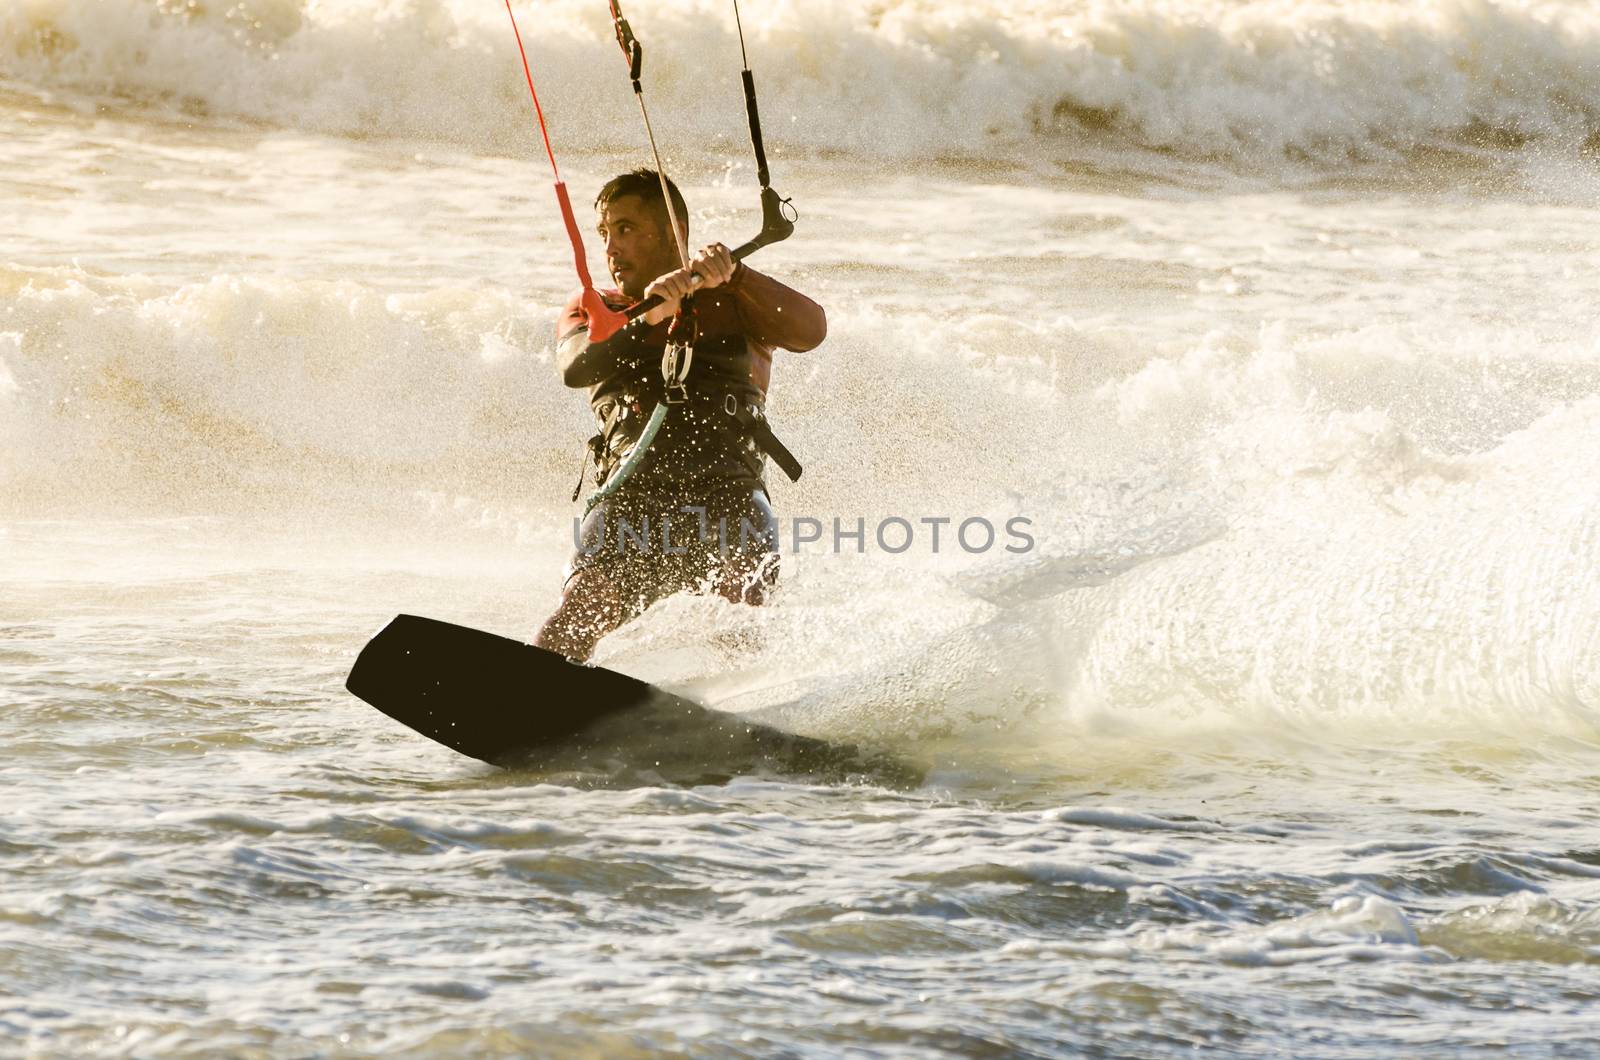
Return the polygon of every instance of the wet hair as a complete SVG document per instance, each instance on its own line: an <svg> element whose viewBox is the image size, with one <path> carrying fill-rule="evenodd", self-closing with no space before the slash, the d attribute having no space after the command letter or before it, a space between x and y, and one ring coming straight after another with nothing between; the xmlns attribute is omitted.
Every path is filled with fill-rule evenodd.
<svg viewBox="0 0 1600 1060"><path fill-rule="evenodd" d="M625 196L637 196L658 215L662 230L670 236L671 232L670 218L664 206L660 177L656 171L648 168L639 168L615 177L604 185L597 196L594 205L598 210ZM689 221L686 203L675 183L668 177L666 182L674 210L684 227L686 239Z"/></svg>

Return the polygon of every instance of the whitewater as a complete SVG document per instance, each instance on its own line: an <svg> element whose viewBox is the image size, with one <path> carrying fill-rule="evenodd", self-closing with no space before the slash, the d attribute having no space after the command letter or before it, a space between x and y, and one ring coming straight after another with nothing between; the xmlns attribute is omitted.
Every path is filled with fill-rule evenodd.
<svg viewBox="0 0 1600 1060"><path fill-rule="evenodd" d="M397 611L529 638L554 605L581 503L569 503L591 417L554 367L556 312L574 288L571 260L503 5L494 0L13 0L0 8L0 1052L13 1055L1077 1056L1592 1055L1600 1027L1600 287L1600 9L1583 0L1033 0L741 2L775 183L800 212L796 236L750 260L827 307L828 342L774 362L771 420L808 469L798 484L768 474L786 537L781 586L765 609L679 595L603 641L595 660L725 711L881 755L827 776L644 741L500 772L416 737L342 690L354 654ZM731 4L658 0L632 5L657 137L689 201L693 241L743 242L760 225ZM604 5L595 0L515 3L579 220L602 182L649 157ZM794 541L791 526L1028 520L1028 551Z"/></svg>

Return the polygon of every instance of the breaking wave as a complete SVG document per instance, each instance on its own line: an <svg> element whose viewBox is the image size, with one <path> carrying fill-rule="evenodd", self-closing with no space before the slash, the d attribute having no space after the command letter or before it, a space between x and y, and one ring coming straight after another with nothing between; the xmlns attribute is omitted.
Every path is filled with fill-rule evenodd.
<svg viewBox="0 0 1600 1060"><path fill-rule="evenodd" d="M1600 9L1582 0L1442 0L1424 5L1398 0L1120 0L1082 5L813 0L804 4L750 4L744 14L769 140L777 151L834 152L893 158L1072 159L1099 149L1153 151L1187 157L1255 162L1289 159L1328 167L1409 157L1419 149L1498 150L1540 145L1565 152L1594 152L1600 140ZM244 120L336 135L438 139L482 151L532 153L531 112L502 7L482 0L129 0L25 0L0 12L0 76L51 94L63 91L201 118ZM668 147L711 151L742 143L745 135L737 76L739 52L729 5L718 0L660 0L630 14L647 51L645 78ZM555 0L519 8L558 150L612 149L636 146L636 118L602 3Z"/></svg>
<svg viewBox="0 0 1600 1060"><path fill-rule="evenodd" d="M983 357L984 330L967 321L933 325L839 314L827 396L780 386L773 397L787 437L804 454L850 454L848 466L776 486L780 513L1030 516L1038 550L1020 556L787 557L784 605L757 612L695 598L672 599L607 642L605 657L727 708L760 711L782 726L840 736L923 739L1017 724L1021 717L1071 718L1070 730L1172 732L1226 718L1274 730L1401 728L1410 735L1525 726L1591 734L1600 726L1600 580L1591 561L1600 550L1600 400L1591 396L1598 362L1592 338L1488 334L1417 360L1375 409L1372 388L1417 340L1379 329L1331 335L1267 326L1253 342L1212 336L1176 356L1149 355L1097 381L1047 370L1062 343L1091 342L1062 320L1037 324L1035 358ZM570 492L587 416L549 368L551 316L491 287L387 296L356 283L223 276L177 288L68 270L12 270L9 330L0 335L0 427L10 459L0 470L0 498L22 518L55 508L162 512L314 508L323 522L395 512L409 533L530 543L553 577L564 555ZM741 646L736 663L703 655L708 629ZM841 630L874 629L870 643Z"/></svg>

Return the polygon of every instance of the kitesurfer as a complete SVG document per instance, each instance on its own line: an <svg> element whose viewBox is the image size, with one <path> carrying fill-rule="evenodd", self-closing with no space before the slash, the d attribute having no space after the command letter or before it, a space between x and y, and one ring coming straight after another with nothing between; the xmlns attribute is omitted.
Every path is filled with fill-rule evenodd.
<svg viewBox="0 0 1600 1060"><path fill-rule="evenodd" d="M617 290L602 292L608 306L618 310L656 296L662 300L633 325L592 343L588 319L576 295L559 321L558 363L565 385L586 390L600 429L589 444L597 484L605 484L629 456L658 402L667 402L667 417L626 480L611 485L584 519L558 609L543 626L535 643L583 662L601 638L663 597L680 591L713 592L735 602L761 605L778 575L778 530L762 473L768 455L795 478L799 467L767 426L764 410L775 347L799 353L820 345L826 334L825 313L815 301L734 259L720 242L704 247L683 266L674 219L687 231L687 208L676 186L650 169L639 169L608 181L595 200L597 227ZM690 366L681 388L669 385L661 368L669 343L687 343Z"/></svg>

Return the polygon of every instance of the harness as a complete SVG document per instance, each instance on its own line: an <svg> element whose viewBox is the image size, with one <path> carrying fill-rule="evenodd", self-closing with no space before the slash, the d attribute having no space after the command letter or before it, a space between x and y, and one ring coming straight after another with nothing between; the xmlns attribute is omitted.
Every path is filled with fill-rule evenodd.
<svg viewBox="0 0 1600 1060"><path fill-rule="evenodd" d="M766 417L764 397L756 386L704 375L691 386L677 388L647 375L617 395L604 399L594 407L600 430L589 439L572 501L579 499L592 463L596 489L585 504L585 514L620 490L642 464L663 427L671 420L675 430L703 431L721 444L702 448L704 459L718 461L730 456L740 460L751 477L761 479L766 459L771 459L791 481L799 481L804 467L775 433Z"/></svg>

